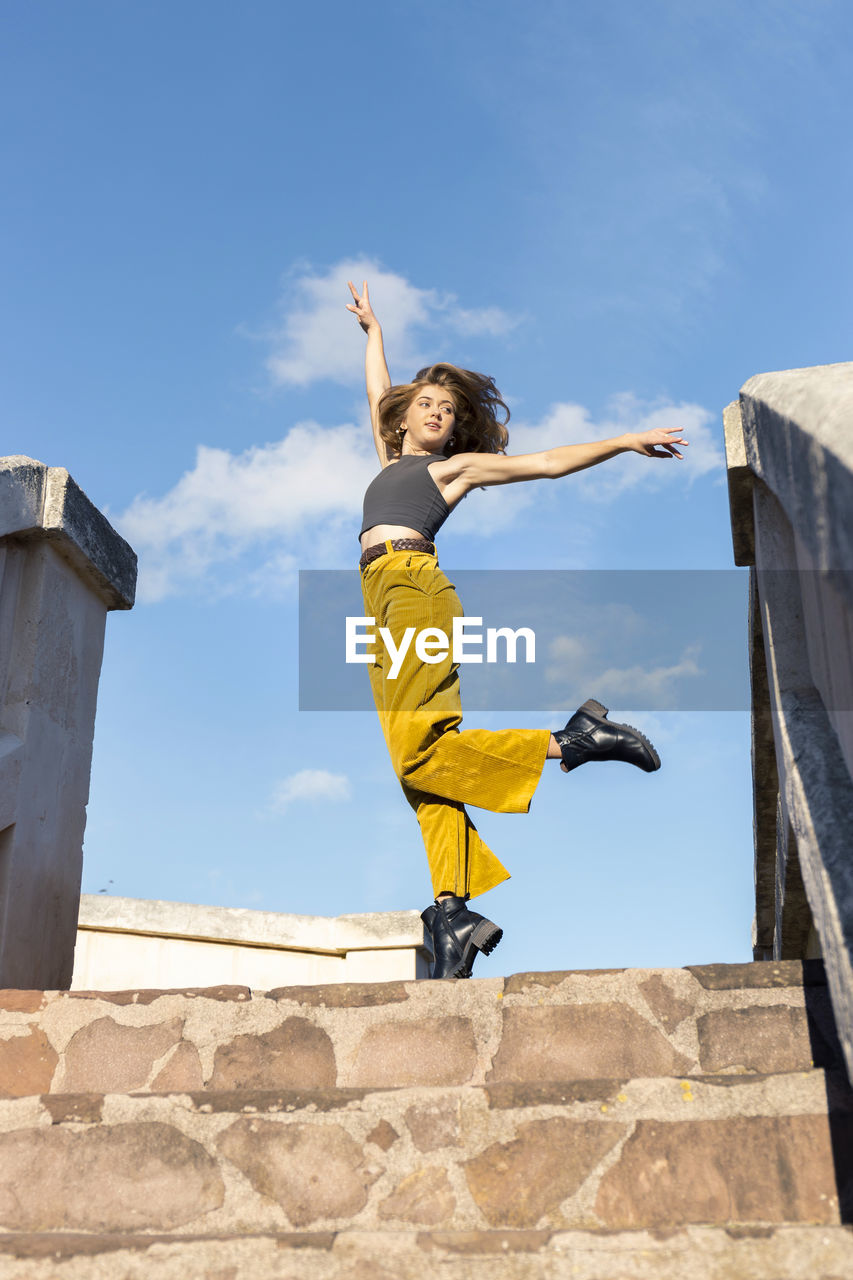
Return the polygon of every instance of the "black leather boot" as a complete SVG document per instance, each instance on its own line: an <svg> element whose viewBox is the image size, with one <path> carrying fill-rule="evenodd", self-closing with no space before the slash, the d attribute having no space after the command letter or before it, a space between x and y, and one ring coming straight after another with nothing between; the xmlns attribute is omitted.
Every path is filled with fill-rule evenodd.
<svg viewBox="0 0 853 1280"><path fill-rule="evenodd" d="M563 730L555 731L554 736L560 747L563 762L567 772L590 760L617 760L633 764L647 772L653 772L660 768L660 759L653 746L644 735L629 725L611 723L606 718L609 710L594 699L589 699L576 711Z"/></svg>
<svg viewBox="0 0 853 1280"><path fill-rule="evenodd" d="M469 978L478 950L489 955L502 938L503 930L477 913L467 909L465 897L453 896L438 900L420 915L432 938L434 958L431 977L435 979L458 978Z"/></svg>

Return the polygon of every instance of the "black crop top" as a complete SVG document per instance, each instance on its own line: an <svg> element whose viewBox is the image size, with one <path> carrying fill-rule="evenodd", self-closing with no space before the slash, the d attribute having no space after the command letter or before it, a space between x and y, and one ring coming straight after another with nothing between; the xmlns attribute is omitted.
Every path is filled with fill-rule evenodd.
<svg viewBox="0 0 853 1280"><path fill-rule="evenodd" d="M362 526L359 537L371 527L382 524L403 526L420 531L427 540L433 541L438 530L450 514L450 510L428 469L430 463L446 459L442 454L405 455L395 462L388 465L374 478L365 493Z"/></svg>

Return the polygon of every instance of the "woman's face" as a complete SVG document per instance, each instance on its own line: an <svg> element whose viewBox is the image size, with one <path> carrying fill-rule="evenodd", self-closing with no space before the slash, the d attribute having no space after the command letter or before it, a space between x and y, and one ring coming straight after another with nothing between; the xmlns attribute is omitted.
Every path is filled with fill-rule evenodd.
<svg viewBox="0 0 853 1280"><path fill-rule="evenodd" d="M408 450L420 452L441 452L451 436L456 423L456 412L453 396L444 388L431 383L420 388L410 404L403 426L406 431Z"/></svg>

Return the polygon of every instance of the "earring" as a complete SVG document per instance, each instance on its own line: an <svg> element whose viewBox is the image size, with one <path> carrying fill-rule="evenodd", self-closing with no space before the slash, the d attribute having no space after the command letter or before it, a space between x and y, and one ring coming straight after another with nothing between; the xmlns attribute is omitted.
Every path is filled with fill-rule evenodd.
<svg viewBox="0 0 853 1280"><path fill-rule="evenodd" d="M452 435L449 441L449 445L454 445L456 441L456 439L455 435Z"/></svg>

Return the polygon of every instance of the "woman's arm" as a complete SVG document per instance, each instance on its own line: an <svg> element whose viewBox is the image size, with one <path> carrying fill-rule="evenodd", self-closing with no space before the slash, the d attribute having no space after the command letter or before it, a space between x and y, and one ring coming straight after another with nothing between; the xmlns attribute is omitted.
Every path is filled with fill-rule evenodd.
<svg viewBox="0 0 853 1280"><path fill-rule="evenodd" d="M356 316L367 337L365 357L365 380L375 446L383 469L392 457L380 435L377 413L378 404L383 392L392 385L386 361L381 327L370 306L367 282L365 281L360 296L352 282L347 282L353 298L353 304L347 304L347 308Z"/></svg>
<svg viewBox="0 0 853 1280"><path fill-rule="evenodd" d="M511 456L486 453L464 453L456 455L434 470L435 476L443 482L443 489L451 484L461 493L478 486L492 486L515 482L545 478L558 478L591 467L627 451L632 451L656 458L683 457L676 445L688 446L688 442L678 435L680 428L659 428L648 432L631 433L597 442L561 446L535 453Z"/></svg>

